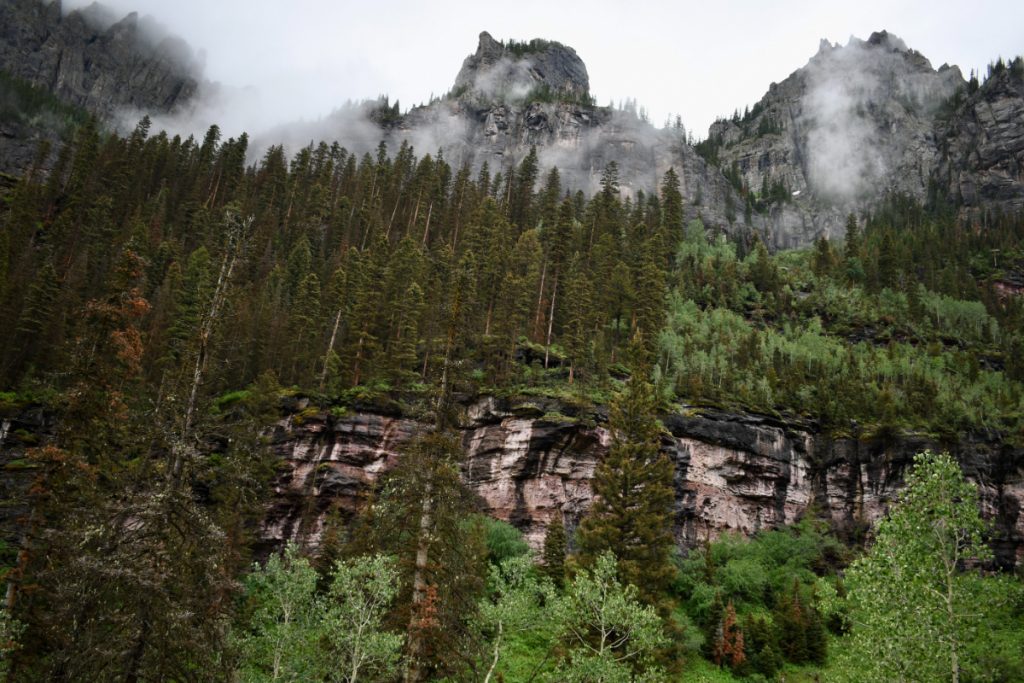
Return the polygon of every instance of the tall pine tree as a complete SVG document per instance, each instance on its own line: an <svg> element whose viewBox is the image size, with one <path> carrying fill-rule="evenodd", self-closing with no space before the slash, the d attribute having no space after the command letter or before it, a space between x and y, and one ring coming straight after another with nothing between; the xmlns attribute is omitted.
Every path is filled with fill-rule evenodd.
<svg viewBox="0 0 1024 683"><path fill-rule="evenodd" d="M656 405L653 386L636 376L612 403L609 420L612 442L609 452L597 467L593 483L595 498L590 510L581 523L578 534L581 559L585 565L591 565L602 552L610 550L617 555L619 572L623 580L636 586L646 603L661 605L674 572L670 557L672 546L673 465L659 450L660 425L655 415Z"/></svg>

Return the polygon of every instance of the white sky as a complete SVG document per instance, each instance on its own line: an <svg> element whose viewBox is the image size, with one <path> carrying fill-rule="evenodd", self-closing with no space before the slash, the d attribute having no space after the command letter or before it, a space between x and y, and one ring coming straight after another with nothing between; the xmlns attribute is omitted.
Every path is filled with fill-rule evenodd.
<svg viewBox="0 0 1024 683"><path fill-rule="evenodd" d="M601 105L633 97L649 111L652 122L661 126L670 114L680 114L687 129L702 138L715 117L757 102L772 81L781 81L816 53L820 38L845 44L851 34L866 39L872 31L886 29L929 58L935 68L945 62L959 65L966 76L971 68L983 70L990 60L1024 53L1024 0L996 0L904 2L897 0L860 0L856 2L741 0L657 2L610 0L507 0L503 2L440 0L414 2L410 0L103 0L103 4L153 17L205 55L206 77L230 86L255 88L259 97L248 119L254 125L319 118L349 99L358 100L384 94L400 100L403 109L448 91L464 58L475 50L479 32L487 29L496 39L543 37L574 47L588 68L592 91ZM91 0L64 0L67 8L86 5Z"/></svg>

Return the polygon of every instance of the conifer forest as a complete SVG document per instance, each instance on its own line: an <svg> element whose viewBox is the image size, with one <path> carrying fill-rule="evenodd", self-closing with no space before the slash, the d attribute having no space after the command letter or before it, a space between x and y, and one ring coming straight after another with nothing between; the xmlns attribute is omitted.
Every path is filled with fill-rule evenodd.
<svg viewBox="0 0 1024 683"><path fill-rule="evenodd" d="M335 682L923 681L1024 681L1024 210L980 206L931 182L925 194L894 186L867 201L830 210L836 225L786 247L764 225L808 205L782 172L755 184L739 150L788 134L771 91L755 109L715 123L705 141L665 128L683 149L640 187L632 158L604 158L586 187L532 138L517 157L472 161L444 146L423 149L393 133L417 121L386 99L363 106L384 133L368 149L343 139L267 145L213 126L194 136L170 133L148 115L118 129L94 109L31 82L0 61L0 124L45 130L23 163L0 176L0 682ZM586 89L558 81L568 48L547 40L501 43L484 34L451 93L420 109L476 101L488 51L545 66L545 77L507 115L623 117L654 130L636 110L597 107ZM963 84L940 115L950 131L982 99L1024 97L1019 57Z"/></svg>

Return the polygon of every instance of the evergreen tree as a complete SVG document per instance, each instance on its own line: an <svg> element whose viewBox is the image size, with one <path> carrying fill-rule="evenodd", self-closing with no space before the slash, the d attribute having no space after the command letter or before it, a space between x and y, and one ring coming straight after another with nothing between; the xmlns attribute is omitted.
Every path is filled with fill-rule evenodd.
<svg viewBox="0 0 1024 683"><path fill-rule="evenodd" d="M660 425L655 415L656 405L652 385L635 376L612 402L609 419L612 442L609 452L599 464L593 479L595 501L581 523L578 534L581 560L585 566L593 563L602 552L615 551L622 581L635 585L644 601L653 605L661 605L674 572L670 557L672 546L673 467L667 457L659 451Z"/></svg>
<svg viewBox="0 0 1024 683"><path fill-rule="evenodd" d="M472 657L473 635L466 626L482 590L486 559L481 529L469 523L466 516L473 510L473 501L460 478L458 468L460 450L457 440L449 434L433 433L419 438L405 448L400 463L388 476L373 504L366 510L353 537L352 553L376 552L396 556L400 580L396 603L388 623L406 636L406 681L420 681L451 674L463 668Z"/></svg>
<svg viewBox="0 0 1024 683"><path fill-rule="evenodd" d="M684 232L683 200L680 188L679 178L673 168L669 168L663 177L661 189L661 208L662 212L659 235L660 249L660 255L666 260L662 262L666 265L674 254L676 245L683 238Z"/></svg>
<svg viewBox="0 0 1024 683"><path fill-rule="evenodd" d="M548 526L545 536L542 556L543 560L544 573L549 577L556 586L561 587L565 577L565 561L567 546L567 537L560 509Z"/></svg>
<svg viewBox="0 0 1024 683"><path fill-rule="evenodd" d="M731 600L726 607L720 630L712 648L713 659L719 667L726 666L734 670L740 669L746 661L746 657L743 633L737 622L737 615Z"/></svg>
<svg viewBox="0 0 1024 683"><path fill-rule="evenodd" d="M414 282L409 285L404 295L398 302L397 330L387 357L390 378L396 388L402 388L419 379L417 356L417 348L419 340L419 320L424 304L423 292L419 285Z"/></svg>

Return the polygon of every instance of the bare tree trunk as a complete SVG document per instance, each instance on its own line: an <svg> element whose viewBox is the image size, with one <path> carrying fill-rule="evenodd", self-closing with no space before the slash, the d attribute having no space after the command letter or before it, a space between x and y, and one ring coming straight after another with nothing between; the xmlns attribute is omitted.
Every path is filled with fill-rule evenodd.
<svg viewBox="0 0 1024 683"><path fill-rule="evenodd" d="M423 245L425 248L428 242L429 230L431 220L432 210L432 201L428 206L428 211L423 238Z"/></svg>
<svg viewBox="0 0 1024 683"><path fill-rule="evenodd" d="M498 623L498 632L494 643L492 661L484 679L483 683L489 683L499 660L500 646L503 634L503 624L500 620Z"/></svg>
<svg viewBox="0 0 1024 683"><path fill-rule="evenodd" d="M343 308L339 306L333 326L328 346L325 352L322 370L319 381L319 390L323 391L325 385L330 355L333 350L336 338L337 332L339 328Z"/></svg>
<svg viewBox="0 0 1024 683"><path fill-rule="evenodd" d="M390 232L400 201L401 196L400 193L396 200L394 208L389 220L385 233L385 237L386 241L389 238Z"/></svg>
<svg viewBox="0 0 1024 683"><path fill-rule="evenodd" d="M542 325L543 309L543 296L545 284L547 260L545 259L543 263L535 315L533 329L529 336L535 340L539 335L539 331Z"/></svg>
<svg viewBox="0 0 1024 683"><path fill-rule="evenodd" d="M409 649L408 664L405 674L405 683L419 683L422 674L420 659L423 647L422 636L422 610L427 594L426 572L429 560L429 542L433 524L433 481L428 479L425 486L422 504L416 557L413 580L412 608L408 627Z"/></svg>
<svg viewBox="0 0 1024 683"><path fill-rule="evenodd" d="M546 370L549 365L549 354L553 329L553 324L555 309L555 305L558 286L558 273L556 269L554 280L550 310L548 321L545 350L544 367Z"/></svg>
<svg viewBox="0 0 1024 683"><path fill-rule="evenodd" d="M416 203L414 209L414 213L408 227L409 231L415 226L415 222L417 221L419 212L421 193L417 197Z"/></svg>
<svg viewBox="0 0 1024 683"><path fill-rule="evenodd" d="M192 375L192 381L182 427L176 446L172 450L171 482L177 485L180 481L181 473L190 448L189 440L196 414L199 390L203 382L212 334L226 304L228 287L249 227L253 220L251 216L229 227L228 240L214 292L207 310L202 320L199 333L199 346Z"/></svg>

